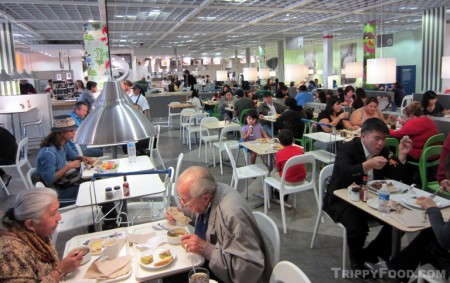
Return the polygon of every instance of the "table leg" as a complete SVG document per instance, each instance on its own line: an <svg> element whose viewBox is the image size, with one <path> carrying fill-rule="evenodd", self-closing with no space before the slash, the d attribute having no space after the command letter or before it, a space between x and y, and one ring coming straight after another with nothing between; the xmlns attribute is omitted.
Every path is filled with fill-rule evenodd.
<svg viewBox="0 0 450 283"><path fill-rule="evenodd" d="M402 232L397 229L393 227L392 228L392 239L391 254L391 258L392 258L400 252L401 242L401 238Z"/></svg>
<svg viewBox="0 0 450 283"><path fill-rule="evenodd" d="M13 133L13 136L16 137L17 140L15 129L14 116L14 114L12 113L10 114L11 120L11 125Z"/></svg>
<svg viewBox="0 0 450 283"><path fill-rule="evenodd" d="M22 136L22 133L21 126L22 128L21 121L20 113L17 113L18 117L19 130L20 132L19 131L20 137L20 139L24 138Z"/></svg>

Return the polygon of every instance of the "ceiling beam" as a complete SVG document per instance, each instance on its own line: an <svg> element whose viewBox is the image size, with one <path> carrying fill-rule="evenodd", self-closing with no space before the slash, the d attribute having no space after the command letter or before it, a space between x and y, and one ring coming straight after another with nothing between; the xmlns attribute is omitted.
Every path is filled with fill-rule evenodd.
<svg viewBox="0 0 450 283"><path fill-rule="evenodd" d="M35 32L33 29L28 26L24 24L19 23L13 18L9 15L5 13L6 12L0 10L0 17L4 17L5 18L7 22L15 24L21 28L22 28L28 32L28 33L41 40L45 40L46 38L46 37L40 34L36 33ZM16 31L15 32L13 28L13 33L18 31Z"/></svg>

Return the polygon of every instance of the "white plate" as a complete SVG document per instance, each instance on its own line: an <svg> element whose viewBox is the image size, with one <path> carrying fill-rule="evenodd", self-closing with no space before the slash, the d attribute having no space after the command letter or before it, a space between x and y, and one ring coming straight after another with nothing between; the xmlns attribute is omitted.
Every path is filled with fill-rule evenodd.
<svg viewBox="0 0 450 283"><path fill-rule="evenodd" d="M174 250L175 249L165 248L160 248L152 250L148 250L140 254L139 259L139 263L143 268L148 269L152 269L154 270L163 268L171 264L176 260L177 256ZM170 250L172 255L173 259L172 261L164 265L158 267L154 266L154 263L160 261L159 254L160 253L169 250ZM140 258L144 256L149 256L147 255L152 255L153 257L153 262L150 264L143 264L140 259Z"/></svg>
<svg viewBox="0 0 450 283"><path fill-rule="evenodd" d="M389 186L388 187L390 191L390 193L398 193L403 191L408 188L408 185L402 183L395 180L374 180L368 182L368 186L371 191L375 193L377 193L378 190L371 186L375 182L381 182L392 183L394 188L393 188Z"/></svg>
<svg viewBox="0 0 450 283"><path fill-rule="evenodd" d="M372 208L378 210L378 199L376 198L371 198L367 200L367 204Z"/></svg>
<svg viewBox="0 0 450 283"><path fill-rule="evenodd" d="M401 199L401 205L402 203L405 207L410 208L417 210L424 210L420 205L416 203L416 198L420 196L408 196ZM440 208L440 204L438 201L437 203L436 203Z"/></svg>

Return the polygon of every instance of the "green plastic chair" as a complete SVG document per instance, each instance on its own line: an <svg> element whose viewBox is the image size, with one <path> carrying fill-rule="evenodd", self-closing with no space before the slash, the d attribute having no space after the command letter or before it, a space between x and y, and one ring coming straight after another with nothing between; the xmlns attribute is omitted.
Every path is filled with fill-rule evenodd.
<svg viewBox="0 0 450 283"><path fill-rule="evenodd" d="M246 121L244 119L245 116L248 111L252 109L250 107L249 109L245 109L240 113L240 117L239 122L240 120L240 125L242 126L246 125Z"/></svg>
<svg viewBox="0 0 450 283"><path fill-rule="evenodd" d="M305 152L313 150L313 140L306 137L304 135L308 133L312 133L316 131L316 129L313 124L314 123L309 122L305 122L305 124L303 136L301 142Z"/></svg>
<svg viewBox="0 0 450 283"><path fill-rule="evenodd" d="M211 116L214 117L215 117L220 120L220 117L219 104L216 104L214 108L213 112Z"/></svg>
<svg viewBox="0 0 450 283"><path fill-rule="evenodd" d="M440 133L432 136L428 139L423 148L423 150L422 154L423 156L423 152L429 147L438 143L441 145L444 143L445 139L445 135L444 133ZM418 164L418 162L408 161L407 163L412 165L419 166L420 160Z"/></svg>
<svg viewBox="0 0 450 283"><path fill-rule="evenodd" d="M439 165L440 157L433 160L429 161L430 157L436 157L440 155L442 150L442 145L436 145L434 146L430 146L424 150L421 156L419 163L419 168L420 176L422 184L422 190L429 189L427 190L435 191L439 189L439 183L436 181L429 182L427 174L427 168ZM450 194L443 192L443 194L450 196Z"/></svg>
<svg viewBox="0 0 450 283"><path fill-rule="evenodd" d="M390 148L388 149L395 148L395 150L394 155L398 157L399 149L399 140L395 138L386 138L385 144L385 148L386 147Z"/></svg>

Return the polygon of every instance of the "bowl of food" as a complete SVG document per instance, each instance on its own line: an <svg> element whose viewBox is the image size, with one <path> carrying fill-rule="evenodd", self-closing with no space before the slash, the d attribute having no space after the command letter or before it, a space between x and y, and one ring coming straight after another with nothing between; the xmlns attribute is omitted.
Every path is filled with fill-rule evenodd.
<svg viewBox="0 0 450 283"><path fill-rule="evenodd" d="M113 173L117 172L119 165L119 163L114 161L104 161L100 163L97 168L98 173L102 173L106 174L109 173Z"/></svg>
<svg viewBox="0 0 450 283"><path fill-rule="evenodd" d="M91 254L91 249L89 247L85 246L74 249L76 250L83 255L83 258L80 264L81 265L82 265L90 261L92 255Z"/></svg>
<svg viewBox="0 0 450 283"><path fill-rule="evenodd" d="M174 229L170 229L167 233L167 241L169 244L176 245L180 245L182 236L186 234L187 232L185 228L172 228Z"/></svg>

